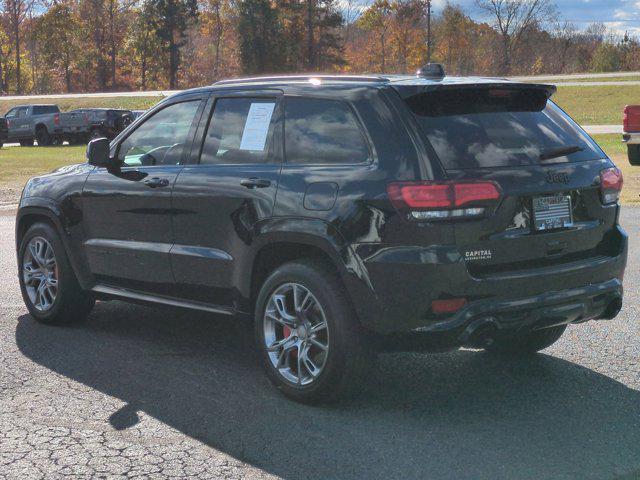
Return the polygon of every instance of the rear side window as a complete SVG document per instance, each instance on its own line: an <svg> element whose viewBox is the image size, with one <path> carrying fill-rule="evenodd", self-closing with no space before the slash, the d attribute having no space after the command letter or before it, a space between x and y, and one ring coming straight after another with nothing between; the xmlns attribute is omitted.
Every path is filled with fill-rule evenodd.
<svg viewBox="0 0 640 480"><path fill-rule="evenodd" d="M344 102L334 100L288 97L285 103L285 151L287 163L302 164L356 164L368 161L370 155L368 147L357 119L350 107Z"/></svg>
<svg viewBox="0 0 640 480"><path fill-rule="evenodd" d="M461 169L507 167L584 161L602 158L606 155L568 116L551 101L547 101L545 93L540 91L507 89L482 89L478 90L451 90L421 94L407 99L407 103L417 119L424 134L436 152L445 169Z"/></svg>
<svg viewBox="0 0 640 480"><path fill-rule="evenodd" d="M34 115L46 114L59 113L59 108L54 105L45 106L47 105L43 106L34 106L33 109Z"/></svg>
<svg viewBox="0 0 640 480"><path fill-rule="evenodd" d="M273 136L274 126L273 120L276 103L275 98L221 98L216 101L206 135L200 160L200 164L240 164L263 163L268 162L270 157L268 150L270 140Z"/></svg>

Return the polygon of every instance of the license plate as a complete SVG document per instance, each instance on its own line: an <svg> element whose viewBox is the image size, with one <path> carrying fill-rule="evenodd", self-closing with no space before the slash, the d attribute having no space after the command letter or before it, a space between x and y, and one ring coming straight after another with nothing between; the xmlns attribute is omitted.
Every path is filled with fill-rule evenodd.
<svg viewBox="0 0 640 480"><path fill-rule="evenodd" d="M552 196L533 197L533 208L534 226L535 230L548 230L571 227L573 225L571 199L569 195L556 195Z"/></svg>

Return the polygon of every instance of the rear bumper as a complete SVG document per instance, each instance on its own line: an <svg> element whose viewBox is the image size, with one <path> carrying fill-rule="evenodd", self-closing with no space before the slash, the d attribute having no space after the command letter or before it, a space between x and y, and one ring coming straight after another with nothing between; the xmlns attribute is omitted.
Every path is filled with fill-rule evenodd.
<svg viewBox="0 0 640 480"><path fill-rule="evenodd" d="M615 228L617 255L595 257L573 262L478 277L470 274L466 264L455 247L408 247L383 249L363 262L367 271L372 293L366 297L353 295L354 305L364 326L370 330L382 334L415 333L445 337L458 343L464 343L464 337L480 323L490 323L499 331L527 329L615 316L610 314L614 305L621 302L623 293L622 283L627 257L627 235L621 227ZM443 316L433 315L430 303L438 298L467 298L467 305L454 314Z"/></svg>
<svg viewBox="0 0 640 480"><path fill-rule="evenodd" d="M623 133L623 143L630 144L640 144L640 132L634 133L630 133L627 132Z"/></svg>

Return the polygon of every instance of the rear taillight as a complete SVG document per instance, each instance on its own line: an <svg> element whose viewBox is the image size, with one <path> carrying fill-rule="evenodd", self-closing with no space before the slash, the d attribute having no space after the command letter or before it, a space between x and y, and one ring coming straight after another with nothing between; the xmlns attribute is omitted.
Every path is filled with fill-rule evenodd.
<svg viewBox="0 0 640 480"><path fill-rule="evenodd" d="M501 197L499 187L493 182L478 181L474 182L454 182L398 182L390 183L387 188L389 199L399 212L411 220L441 220L482 216L489 208L494 207Z"/></svg>
<svg viewBox="0 0 640 480"><path fill-rule="evenodd" d="M640 132L640 106L636 105L628 105L624 107L623 122L623 132Z"/></svg>
<svg viewBox="0 0 640 480"><path fill-rule="evenodd" d="M53 119L54 117L54 124L55 126L59 126L60 122L59 114L55 113Z"/></svg>
<svg viewBox="0 0 640 480"><path fill-rule="evenodd" d="M613 167L600 171L600 185L603 204L609 204L617 202L620 196L623 184L623 176L621 171L617 167Z"/></svg>

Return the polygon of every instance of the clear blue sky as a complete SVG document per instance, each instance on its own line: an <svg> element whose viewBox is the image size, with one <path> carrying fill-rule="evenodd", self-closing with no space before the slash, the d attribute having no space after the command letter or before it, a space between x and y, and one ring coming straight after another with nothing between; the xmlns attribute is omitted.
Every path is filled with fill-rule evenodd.
<svg viewBox="0 0 640 480"><path fill-rule="evenodd" d="M571 21L580 29L593 22L603 22L611 29L621 34L626 30L635 35L640 35L640 0L556 0L556 4L563 19ZM475 5L474 0L451 0L451 3L458 4L473 18L481 19L482 15ZM446 4L446 0L433 0L434 11L438 12Z"/></svg>

